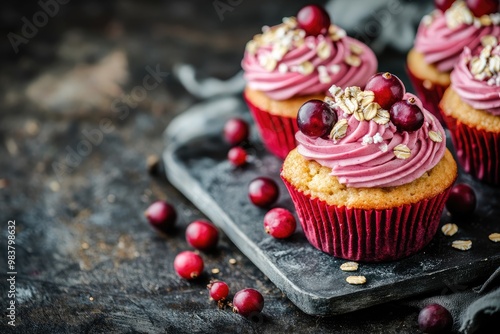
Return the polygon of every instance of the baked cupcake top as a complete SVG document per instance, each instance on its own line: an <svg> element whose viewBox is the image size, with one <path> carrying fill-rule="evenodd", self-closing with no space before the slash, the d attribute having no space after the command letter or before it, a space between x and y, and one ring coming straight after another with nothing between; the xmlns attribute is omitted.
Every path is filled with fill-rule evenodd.
<svg viewBox="0 0 500 334"><path fill-rule="evenodd" d="M498 37L490 35L483 37L481 46L472 51L468 48L465 48L455 68L451 74L451 86L461 98L466 103L475 109L486 111L496 116L500 116L500 47Z"/></svg>
<svg viewBox="0 0 500 334"><path fill-rule="evenodd" d="M335 84L341 87L355 85L361 86L377 70L377 59L373 52L364 44L346 35L345 31L330 22L329 17L324 19L326 23L325 30L318 34L301 21L301 11L296 17L288 17L283 19L283 23L272 27L263 27L262 34L255 35L253 39L247 43L242 64L244 75L249 88L264 92L269 97L276 100L284 100L296 96L315 94L326 94L330 85ZM319 10L317 6L312 5L313 9ZM329 15L323 10L323 15Z"/></svg>
<svg viewBox="0 0 500 334"><path fill-rule="evenodd" d="M341 184L351 187L390 187L410 183L434 167L442 158L446 148L445 133L439 122L431 113L424 109L421 102L415 95L402 91L402 97L399 101L387 103L382 103L388 110L384 109L377 101L383 100L384 91L362 90L354 85L343 90L335 85L330 88L332 98L326 97L322 106L326 112L319 116L304 112L308 102L298 112L299 130L296 135L298 144L297 151L308 160L314 160L320 164L331 169L331 175L335 176ZM329 123L327 135L311 132L306 123L313 124L310 122ZM326 116L330 111L333 115L333 122Z"/></svg>
<svg viewBox="0 0 500 334"><path fill-rule="evenodd" d="M489 35L500 36L500 14L497 7L493 13L481 14L488 10L483 8L473 9L468 8L465 1L457 0L450 7L444 11L437 9L422 18L416 36L414 46L415 50L423 54L426 63L435 65L440 72L450 72L455 65L465 46L474 49L480 45L482 36Z"/></svg>

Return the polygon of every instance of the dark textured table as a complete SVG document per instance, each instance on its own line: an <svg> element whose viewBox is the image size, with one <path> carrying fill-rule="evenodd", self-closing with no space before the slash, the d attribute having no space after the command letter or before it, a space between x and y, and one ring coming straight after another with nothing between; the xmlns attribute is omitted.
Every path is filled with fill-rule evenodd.
<svg viewBox="0 0 500 334"><path fill-rule="evenodd" d="M2 30L0 86L2 109L0 113L0 240L1 253L0 290L2 313L0 332L33 333L209 333L216 332L239 333L328 333L332 332L355 333L417 333L417 308L406 301L394 302L338 316L317 317L304 314L223 235L215 252L204 255L206 270L201 279L191 282L180 279L173 270L172 262L178 252L189 248L183 236L187 223L205 216L165 179L160 166L150 166L151 157L159 157L164 147L162 133L172 119L197 101L172 74L177 63L193 64L199 71L198 75L228 78L237 72L245 43L264 24L280 21L283 16L293 15L304 2L278 2L222 1L230 6L221 15L210 1L108 1L76 1L51 7L51 15L42 16L40 4L25 5L9 2L1 4ZM249 321L227 310L220 310L209 300L205 286L213 277L226 281L233 292L246 287L256 288L264 294L265 307L261 317ZM176 229L167 235L157 234L146 222L142 212L156 199L164 199L174 204L179 214ZM15 269L15 328L7 324L10 285L5 283ZM15 221L15 268L7 268L8 221ZM402 74L391 54L384 55L385 68ZM449 289L432 293L448 293L469 287L450 284ZM30 31L27 23L38 23L38 28Z"/></svg>

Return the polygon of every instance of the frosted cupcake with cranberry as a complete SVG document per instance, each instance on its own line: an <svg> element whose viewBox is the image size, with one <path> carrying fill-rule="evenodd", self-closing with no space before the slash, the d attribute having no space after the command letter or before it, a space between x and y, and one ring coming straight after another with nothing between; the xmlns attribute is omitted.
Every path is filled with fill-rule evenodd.
<svg viewBox="0 0 500 334"><path fill-rule="evenodd" d="M416 92L422 101L425 107L442 121L438 108L438 104L445 90L450 84L450 74L465 46L474 49L480 45L481 38L486 35L500 36L500 17L498 0L435 0L436 10L423 18L421 22L415 39L414 46L410 51L407 58L407 70Z"/></svg>
<svg viewBox="0 0 500 334"><path fill-rule="evenodd" d="M331 84L342 86L361 85L377 71L377 60L373 52L364 44L347 36L344 30L331 23L328 13L320 6L310 5L301 9L296 17L284 18L281 24L271 27L264 27L262 34L258 34L247 44L242 64L247 84L244 95L265 146L269 151L283 159L291 149L296 147L295 134L297 130L296 115L298 108L309 99L325 97Z"/></svg>
<svg viewBox="0 0 500 334"><path fill-rule="evenodd" d="M333 256L351 260L373 262L394 260L414 254L430 242L437 230L447 196L457 176L457 166L445 143L445 133L439 121L423 107L417 96L405 92L404 86L398 78L388 73L379 73L368 81L365 90L355 86L344 88L333 86L331 90L332 97L307 102L298 112L299 131L296 135L298 146L288 154L283 164L281 176L290 194L306 237L313 246Z"/></svg>
<svg viewBox="0 0 500 334"><path fill-rule="evenodd" d="M483 181L495 185L500 185L500 53L499 36L488 35L483 37L481 46L472 51L466 48L451 75L451 85L446 91L440 103L440 108L451 134L451 138L456 151L457 160L466 172Z"/></svg>

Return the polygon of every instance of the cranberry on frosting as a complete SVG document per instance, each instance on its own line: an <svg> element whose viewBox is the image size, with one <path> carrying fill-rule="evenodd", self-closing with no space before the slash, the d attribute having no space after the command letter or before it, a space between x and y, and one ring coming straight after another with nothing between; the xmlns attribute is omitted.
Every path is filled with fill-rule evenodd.
<svg viewBox="0 0 500 334"><path fill-rule="evenodd" d="M243 61L244 76L250 88L265 92L271 99L284 100L295 96L325 93L333 83L343 87L351 85L361 86L377 69L377 60L374 54L366 45L346 35L345 31L333 24L329 24L328 29L307 22L300 24L295 17L283 18L283 23L272 27L263 27L263 33L255 36L247 44Z"/></svg>

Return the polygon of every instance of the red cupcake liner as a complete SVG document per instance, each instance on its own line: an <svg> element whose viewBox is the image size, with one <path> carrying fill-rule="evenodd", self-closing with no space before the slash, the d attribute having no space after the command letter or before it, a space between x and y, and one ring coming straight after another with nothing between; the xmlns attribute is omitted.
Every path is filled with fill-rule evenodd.
<svg viewBox="0 0 500 334"><path fill-rule="evenodd" d="M295 135L298 130L298 126L296 123L296 118L286 117L272 114L257 107L248 100L244 94L245 100L250 110L264 145L268 151L281 159L284 159L290 151L296 147Z"/></svg>
<svg viewBox="0 0 500 334"><path fill-rule="evenodd" d="M438 105L444 93L448 86L439 85L437 84L431 83L427 80L420 79L412 73L408 67L406 67L406 71L416 94L422 102L424 108L431 112L440 122L445 127L445 123L440 113Z"/></svg>
<svg viewBox="0 0 500 334"><path fill-rule="evenodd" d="M298 190L286 180L282 178L290 194L305 235L310 244L322 251L335 257L354 261L377 262L395 260L409 256L416 253L429 243L436 233L439 226L441 217L451 186L436 196L419 202L389 209L379 210L368 210L335 206L309 196Z"/></svg>
<svg viewBox="0 0 500 334"><path fill-rule="evenodd" d="M496 186L500 185L500 133L491 132L471 127L446 114L441 111L447 127L449 129L457 160L464 171L481 181Z"/></svg>

